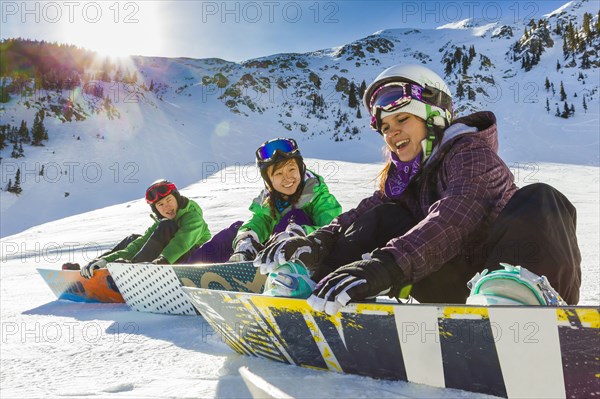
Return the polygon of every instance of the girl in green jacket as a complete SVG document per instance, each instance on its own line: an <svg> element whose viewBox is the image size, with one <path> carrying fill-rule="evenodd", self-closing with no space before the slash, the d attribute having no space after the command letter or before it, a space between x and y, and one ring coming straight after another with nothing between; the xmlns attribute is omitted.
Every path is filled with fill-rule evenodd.
<svg viewBox="0 0 600 399"><path fill-rule="evenodd" d="M196 202L180 195L174 183L163 179L155 182L146 190L146 200L153 212L151 216L155 222L142 236L136 235L131 235L110 251L81 268L81 275L86 278L91 278L95 270L106 267L107 262L139 263L148 262L156 264L170 264L186 260L191 252L210 239L211 235L200 207Z"/></svg>
<svg viewBox="0 0 600 399"><path fill-rule="evenodd" d="M239 221L215 235L213 239L196 251L188 261L190 263L215 263L227 261L238 262L253 260L266 243L271 243L295 236L304 236L321 227L328 224L341 213L341 206L329 190L322 177L308 170L305 165L296 141L290 138L276 138L263 143L256 151L256 162L266 187L253 201L249 208L252 213L251 218L244 222Z"/></svg>

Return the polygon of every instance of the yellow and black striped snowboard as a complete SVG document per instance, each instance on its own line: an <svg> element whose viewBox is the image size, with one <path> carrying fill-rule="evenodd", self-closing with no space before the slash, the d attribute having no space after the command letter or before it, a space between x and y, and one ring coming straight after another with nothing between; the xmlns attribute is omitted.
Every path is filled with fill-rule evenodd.
<svg viewBox="0 0 600 399"><path fill-rule="evenodd" d="M556 308L551 307L511 306L484 307L463 305L400 304L391 302L350 304L333 316L313 311L304 299L280 298L254 294L185 287L184 291L199 312L235 351L304 367L361 375L374 378L409 381L439 387L452 388L506 397L596 397L600 395L600 315L598 307L571 306Z"/></svg>

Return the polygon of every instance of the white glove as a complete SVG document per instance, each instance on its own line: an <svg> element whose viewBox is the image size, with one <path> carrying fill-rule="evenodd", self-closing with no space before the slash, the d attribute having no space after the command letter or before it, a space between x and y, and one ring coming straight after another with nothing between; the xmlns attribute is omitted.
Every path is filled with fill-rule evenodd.
<svg viewBox="0 0 600 399"><path fill-rule="evenodd" d="M253 230L249 230L243 232L239 234L234 241L235 243L235 249L233 255L229 258L229 262L238 262L253 261L258 253L262 249L262 245L259 243L257 234Z"/></svg>
<svg viewBox="0 0 600 399"><path fill-rule="evenodd" d="M306 233L303 228L299 225L292 222L287 226L285 230L270 238L270 239L265 245L265 247L269 246L276 243L286 240L293 237L305 237Z"/></svg>
<svg viewBox="0 0 600 399"><path fill-rule="evenodd" d="M81 268L80 273L82 277L89 279L93 277L94 271L101 268L105 268L108 262L104 259L99 258L101 259L95 259L89 263L85 266Z"/></svg>

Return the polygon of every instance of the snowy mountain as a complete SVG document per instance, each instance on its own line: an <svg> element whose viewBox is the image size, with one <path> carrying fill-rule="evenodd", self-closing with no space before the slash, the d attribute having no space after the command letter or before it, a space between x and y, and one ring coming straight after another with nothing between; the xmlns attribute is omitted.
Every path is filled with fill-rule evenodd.
<svg viewBox="0 0 600 399"><path fill-rule="evenodd" d="M253 162L254 150L262 141L279 135L297 138L309 168L322 175L346 211L374 190L374 178L381 169L381 138L369 129L364 109L349 106L353 84L357 95L364 80L367 84L385 68L400 62L423 63L445 78L454 92L458 114L487 109L498 115L500 153L510 167L519 186L541 181L560 189L577 207L579 244L582 256L581 306L600 304L600 240L599 35L586 33L584 17L588 12L594 32L598 32L598 1L572 1L552 13L523 24L467 20L433 29L387 29L338 47L301 54L278 54L238 63L217 59L135 57L115 62L106 70L104 60L86 62L86 69L70 76L82 84L62 83L58 89L41 89L43 82L9 74L1 84L0 101L5 100L4 86L21 82L20 90L0 105L0 127L10 125L18 129L23 119L31 130L35 116L42 111L49 138L40 146L6 140L7 147L0 151L0 237L0 310L2 341L0 348L0 397L88 397L117 398L208 397L231 398L250 397L237 369L244 366L292 397L479 398L481 394L311 370L239 355L230 350L203 318L136 313L123 304L85 304L57 300L36 272L36 268L58 269L63 262L87 262L125 236L143 231L150 223L148 206L142 198L145 187L160 176L176 181L182 193L199 203L212 233L249 216L248 204L263 186ZM13 185L19 170L21 195L5 192L9 179ZM566 104L575 108L575 115L560 116ZM24 156L12 159L11 155L22 147ZM567 99L561 101L561 83Z"/></svg>
<svg viewBox="0 0 600 399"><path fill-rule="evenodd" d="M4 237L40 223L139 198L148 183L160 177L168 177L183 187L203 179L228 166L239 165L240 177L253 159L253 151L261 141L278 136L296 137L305 156L322 159L361 162L381 162L381 139L371 131L359 97L364 81L366 85L385 68L400 62L425 64L445 78L455 95L457 115L485 109L494 111L498 118L501 156L510 164L533 164L544 162L598 166L600 162L598 143L599 59L598 2L576 1L525 25L468 20L434 29L388 29L342 46L301 54L277 54L236 63L215 59L136 57L114 62L109 76L101 76L102 61L91 65L80 86L50 90L36 89L36 80L25 81L26 88L0 106L0 125L18 126L24 119L30 127L36 113L42 110L49 138L41 148L22 143L24 157L11 159L12 142L0 152L2 176L0 235ZM19 170L21 195L5 192L9 179L13 185ZM589 33L584 26L585 14L591 16ZM7 85L15 78L7 76Z"/></svg>

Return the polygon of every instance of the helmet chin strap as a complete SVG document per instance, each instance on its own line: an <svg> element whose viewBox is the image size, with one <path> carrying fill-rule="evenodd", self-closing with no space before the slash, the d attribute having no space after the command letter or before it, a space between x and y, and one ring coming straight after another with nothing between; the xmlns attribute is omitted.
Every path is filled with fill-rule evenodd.
<svg viewBox="0 0 600 399"><path fill-rule="evenodd" d="M431 155L433 148L433 144L436 137L434 127L434 118L440 116L440 111L433 111L430 105L426 103L427 121L426 119L427 130L426 137L421 142L423 150L423 162Z"/></svg>

